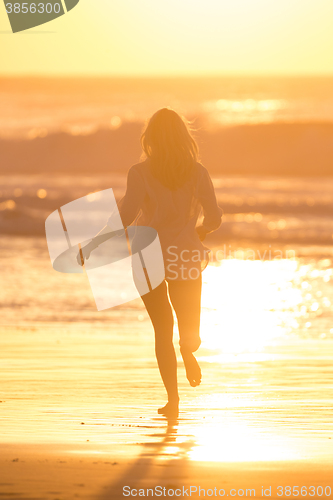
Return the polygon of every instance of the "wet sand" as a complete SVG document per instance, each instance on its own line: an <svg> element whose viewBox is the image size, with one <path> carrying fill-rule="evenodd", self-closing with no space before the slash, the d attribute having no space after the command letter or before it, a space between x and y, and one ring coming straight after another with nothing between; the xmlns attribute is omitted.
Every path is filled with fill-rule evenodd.
<svg viewBox="0 0 333 500"><path fill-rule="evenodd" d="M2 313L0 342L2 382L0 410L1 441L0 468L0 498L20 500L24 499L71 500L77 498L96 500L124 498L122 487L141 488L165 487L171 490L193 487L209 489L225 490L225 496L243 497L247 489L255 488L256 498L264 498L260 489L272 487L270 498L288 498L288 490L279 496L277 486L303 486L308 488L306 498L329 497L319 489L310 496L310 486L333 487L331 472L333 461L332 389L333 383L332 279L332 261L322 256L277 262L244 261L235 259L207 268L204 273L202 324L203 343L197 354L203 373L202 385L194 389L187 382L178 349L181 407L178 421L170 422L157 414L157 409L166 402L155 359L152 328L140 300L101 313L97 313L85 275L64 275L53 272L42 241L13 238L2 253L1 269L6 285L1 291ZM192 490L191 498L203 498L199 493Z"/></svg>
<svg viewBox="0 0 333 500"><path fill-rule="evenodd" d="M179 372L182 405L178 421L169 421L157 415L156 408L164 403L164 392L160 382L153 354L153 344L142 346L144 336L141 330L118 324L116 337L110 338L103 327L78 331L76 326L67 324L57 328L50 325L32 328L3 328L1 342L3 357L1 418L2 438L0 494L4 498L61 500L79 498L102 500L124 498L122 487L139 488L167 487L172 489L193 486L223 490L255 488L257 498L262 498L261 487L272 488L272 498L279 498L277 486L332 486L333 431L331 405L333 341L326 341L325 355L318 353L318 341L303 343L302 358L296 341L274 346L274 360L271 349L266 349L261 360L219 363L207 360L208 349L202 349L205 356L200 356L204 376L202 386L195 389L188 387L180 361ZM193 489L191 498L200 498Z"/></svg>
<svg viewBox="0 0 333 500"><path fill-rule="evenodd" d="M180 498L201 498L209 496L213 498L223 498L218 494L235 498L249 497L254 498L288 498L277 494L282 490L278 486L292 485L307 487L308 492L312 491L311 486L321 493L320 485L332 485L331 465L317 463L292 461L282 462L248 462L235 464L210 462L190 462L183 459L158 459L152 449L150 457L144 456L135 460L125 459L114 460L114 454L106 453L101 458L85 453L70 454L70 450L47 446L39 447L37 451L34 446L5 448L1 462L1 468L4 480L1 484L1 498L28 499L54 499L71 500L76 498L101 500L118 499L137 496L152 498L152 488L163 493L155 496L166 498L173 496L172 491ZM12 456L21 455L20 461L13 462ZM210 491L216 491L216 497ZM317 498L322 495L311 496Z"/></svg>

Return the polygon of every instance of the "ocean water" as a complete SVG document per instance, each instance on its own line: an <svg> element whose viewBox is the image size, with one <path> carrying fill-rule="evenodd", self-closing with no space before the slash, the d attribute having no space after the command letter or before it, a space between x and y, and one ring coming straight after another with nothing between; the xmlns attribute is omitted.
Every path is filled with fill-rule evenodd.
<svg viewBox="0 0 333 500"><path fill-rule="evenodd" d="M173 106L192 120L199 135L202 160L212 175L218 199L225 213L223 226L211 239L210 243L220 246L233 240L247 240L281 245L332 245L333 186L332 182L333 166L333 78L239 77L226 77L198 78L130 79L0 78L0 231L5 234L44 235L44 218L61 205L91 192L112 187L118 199L124 193L126 170L140 158L139 136L143 123L159 106Z"/></svg>
<svg viewBox="0 0 333 500"><path fill-rule="evenodd" d="M101 128L117 129L125 122L143 122L160 107L171 106L192 119L196 118L200 125L210 129L241 124L313 122L333 122L333 105L332 78L328 77L233 77L225 77L151 78L113 78L87 79L49 78L0 78L0 107L2 111L0 119L0 137L23 137L32 139L61 131L74 135L89 135Z"/></svg>
<svg viewBox="0 0 333 500"><path fill-rule="evenodd" d="M287 244L291 248L296 245L318 245L330 247L333 240L333 178L240 177L214 176L213 180L218 202L224 211L223 223L220 229L207 238L208 245L223 248L233 242L233 246L252 246L249 242L262 243L269 249L269 245L282 251ZM125 194L126 178L120 175L114 175L106 177L32 176L0 176L0 227L3 233L23 235L36 235L43 236L45 232L45 220L51 212L71 201L103 189L112 188L117 200Z"/></svg>

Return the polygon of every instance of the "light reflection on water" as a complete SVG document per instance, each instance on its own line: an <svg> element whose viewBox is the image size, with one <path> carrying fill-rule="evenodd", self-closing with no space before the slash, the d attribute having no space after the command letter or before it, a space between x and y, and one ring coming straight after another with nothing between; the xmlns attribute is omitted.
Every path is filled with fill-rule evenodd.
<svg viewBox="0 0 333 500"><path fill-rule="evenodd" d="M111 453L135 456L142 450L143 455L158 458L230 462L263 460L268 461L314 458L323 460L332 459L333 426L331 416L331 395L333 383L332 262L326 258L267 261L226 260L219 266L209 266L204 273L202 328L203 343L198 353L203 372L203 384L195 390L189 387L179 359L179 381L182 403L179 421L167 429L165 420L157 416L156 409L165 399L154 356L152 328L140 301L102 313L95 311L86 277L62 275L54 272L49 264L47 252L40 240L11 238L11 251L2 252L1 272L9 286L1 291L3 308L1 344L3 389L0 417L3 443L46 442L70 444L73 452L79 445L85 453Z"/></svg>
<svg viewBox="0 0 333 500"><path fill-rule="evenodd" d="M275 338L284 334L292 327L294 320L293 310L302 302L302 294L299 289L292 287L291 281L297 272L298 262L294 260L266 261L252 261L226 260L218 267L208 267L205 278L207 284L203 298L203 304L204 310L202 335L205 347L214 349L219 348L225 352L236 354L246 352L260 352Z"/></svg>

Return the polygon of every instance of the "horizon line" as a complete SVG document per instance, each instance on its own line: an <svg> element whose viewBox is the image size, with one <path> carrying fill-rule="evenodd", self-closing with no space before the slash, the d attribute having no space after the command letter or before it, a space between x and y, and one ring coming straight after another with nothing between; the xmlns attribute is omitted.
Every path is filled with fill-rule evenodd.
<svg viewBox="0 0 333 500"><path fill-rule="evenodd" d="M49 79L53 78L66 79L108 79L112 78L117 79L161 79L196 78L200 79L205 78L287 78L333 78L333 72L327 73L293 73L253 72L251 73L243 72L199 73L149 73L145 74L135 73L98 73L94 74L82 73L24 73L26 72L4 73L0 73L0 79L21 78L34 78Z"/></svg>

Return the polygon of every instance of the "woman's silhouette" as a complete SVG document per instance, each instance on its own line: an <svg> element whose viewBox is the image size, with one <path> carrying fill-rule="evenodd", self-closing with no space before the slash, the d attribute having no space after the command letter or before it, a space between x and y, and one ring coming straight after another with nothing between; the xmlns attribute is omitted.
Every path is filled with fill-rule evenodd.
<svg viewBox="0 0 333 500"><path fill-rule="evenodd" d="M128 173L126 194L117 206L125 228L134 222L138 225L152 227L157 230L163 252L165 268L165 280L157 287L142 297L155 331L155 350L159 369L168 397L168 403L157 412L171 417L178 415L179 400L177 380L177 364L173 341L173 308L177 316L180 339L179 343L188 381L193 388L201 383L201 370L193 353L200 347L200 318L202 281L201 272L208 263L208 250L202 243L206 234L220 227L222 210L218 207L212 182L207 170L198 161L198 147L190 132L185 120L172 110L165 108L156 112L149 121L142 135L141 140L144 156L141 162L131 167ZM83 249L83 257L87 259L95 246L93 241ZM201 226L196 225L202 207L204 217Z"/></svg>

